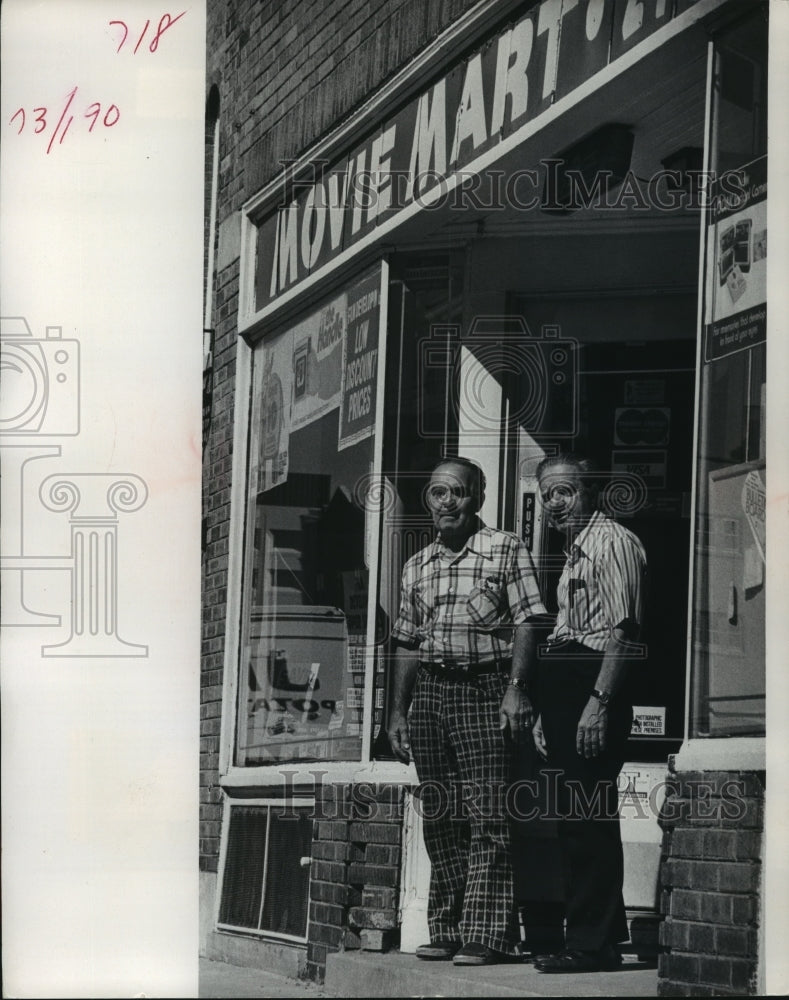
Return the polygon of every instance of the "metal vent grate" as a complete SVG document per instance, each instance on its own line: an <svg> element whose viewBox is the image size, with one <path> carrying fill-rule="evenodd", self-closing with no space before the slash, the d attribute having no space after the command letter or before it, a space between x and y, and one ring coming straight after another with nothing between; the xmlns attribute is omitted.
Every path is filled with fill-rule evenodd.
<svg viewBox="0 0 789 1000"><path fill-rule="evenodd" d="M312 806L279 802L262 805L231 805L223 872L219 919L219 926L306 941L309 892L309 864L312 834Z"/></svg>

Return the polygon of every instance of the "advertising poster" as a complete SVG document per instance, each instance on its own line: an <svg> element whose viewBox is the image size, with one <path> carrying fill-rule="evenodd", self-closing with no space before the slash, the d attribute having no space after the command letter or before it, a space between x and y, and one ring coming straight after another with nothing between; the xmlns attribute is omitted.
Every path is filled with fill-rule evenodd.
<svg viewBox="0 0 789 1000"><path fill-rule="evenodd" d="M319 418L339 405L341 394L341 377L344 336L345 332L346 294L341 294L292 330L292 359L293 381L292 429L296 430Z"/></svg>
<svg viewBox="0 0 789 1000"><path fill-rule="evenodd" d="M709 362L763 342L766 338L767 262L767 159L766 155L735 171L728 172L712 185L708 229L705 320L705 360Z"/></svg>
<svg viewBox="0 0 789 1000"><path fill-rule="evenodd" d="M376 271L352 288L348 295L347 320L347 333L343 358L342 401L338 447L340 451L351 446L373 434L376 410L376 389L377 385L380 308L380 272Z"/></svg>
<svg viewBox="0 0 789 1000"><path fill-rule="evenodd" d="M292 363L292 330L271 341L263 353L263 366L256 371L255 405L258 410L256 424L259 434L257 492L264 492L285 481L288 473L288 453L291 424L291 394L293 378Z"/></svg>

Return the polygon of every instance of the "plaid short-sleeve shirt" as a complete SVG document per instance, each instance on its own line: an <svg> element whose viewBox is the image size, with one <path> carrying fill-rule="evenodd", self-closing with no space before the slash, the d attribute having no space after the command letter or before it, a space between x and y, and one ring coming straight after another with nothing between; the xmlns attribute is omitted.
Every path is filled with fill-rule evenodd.
<svg viewBox="0 0 789 1000"><path fill-rule="evenodd" d="M403 569L400 610L392 631L393 639L410 648L418 648L421 660L436 664L446 663L462 667L502 661L512 655L513 627L545 613L537 583L533 563L528 549L514 534L489 528L481 523L460 552L454 554L438 539L410 559Z"/></svg>

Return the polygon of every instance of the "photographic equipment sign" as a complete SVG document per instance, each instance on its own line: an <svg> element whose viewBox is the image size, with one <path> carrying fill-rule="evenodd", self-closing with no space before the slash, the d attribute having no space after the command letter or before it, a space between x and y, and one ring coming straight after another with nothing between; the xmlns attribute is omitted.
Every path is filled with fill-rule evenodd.
<svg viewBox="0 0 789 1000"><path fill-rule="evenodd" d="M338 449L342 450L351 446L373 434L376 410L377 388L381 273L379 268L348 291L346 334L344 344L342 379L342 395Z"/></svg>

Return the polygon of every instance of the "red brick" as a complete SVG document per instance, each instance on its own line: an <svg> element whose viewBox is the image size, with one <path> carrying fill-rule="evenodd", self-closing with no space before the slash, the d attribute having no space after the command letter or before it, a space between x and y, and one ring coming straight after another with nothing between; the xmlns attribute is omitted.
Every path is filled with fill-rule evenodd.
<svg viewBox="0 0 789 1000"><path fill-rule="evenodd" d="M309 907L310 922L336 927L342 926L345 921L346 910L344 906L328 903L311 901Z"/></svg>
<svg viewBox="0 0 789 1000"><path fill-rule="evenodd" d="M736 925L741 926L747 925L752 923L756 920L757 908L757 899L753 896L747 896L743 897L731 896L731 922Z"/></svg>
<svg viewBox="0 0 789 1000"><path fill-rule="evenodd" d="M662 923L659 929L659 941L661 945L680 951L688 951L688 945L689 929L692 925L688 922L669 918Z"/></svg>
<svg viewBox="0 0 789 1000"><path fill-rule="evenodd" d="M756 968L754 962L750 961L744 961L732 960L731 965L731 981L732 989L737 993L734 995L742 995L745 993L755 993L756 973Z"/></svg>
<svg viewBox="0 0 789 1000"><path fill-rule="evenodd" d="M370 844L366 847L364 860L368 864L379 865L398 866L400 858L400 850L399 846L394 846L375 844Z"/></svg>
<svg viewBox="0 0 789 1000"><path fill-rule="evenodd" d="M397 911L361 907L352 907L349 912L349 921L356 928L385 930L397 928Z"/></svg>
<svg viewBox="0 0 789 1000"><path fill-rule="evenodd" d="M722 891L743 892L754 892L758 889L760 870L760 866L753 862L734 862L726 864L719 865L719 886Z"/></svg>
<svg viewBox="0 0 789 1000"><path fill-rule="evenodd" d="M695 983L699 982L699 967L700 959L695 956L685 954L669 953L659 955L658 964L658 973L660 977L684 982Z"/></svg>
<svg viewBox="0 0 789 1000"><path fill-rule="evenodd" d="M323 881L344 884L347 877L347 866L341 863L331 862L321 860L317 861L313 861L311 867L311 878Z"/></svg>
<svg viewBox="0 0 789 1000"><path fill-rule="evenodd" d="M308 960L316 964L325 966L327 951L326 945L313 940L308 941L307 952Z"/></svg>
<svg viewBox="0 0 789 1000"><path fill-rule="evenodd" d="M699 919L701 911L702 901L702 894L691 890L676 890L671 893L670 902L670 912L672 917L694 919Z"/></svg>
<svg viewBox="0 0 789 1000"><path fill-rule="evenodd" d="M731 959L718 957L704 957L700 959L699 972L699 982L715 986L732 987L732 964Z"/></svg>
<svg viewBox="0 0 789 1000"><path fill-rule="evenodd" d="M392 887L366 887L362 889L361 898L361 905L373 908L387 909L396 908L398 901L398 897L397 890Z"/></svg>
<svg viewBox="0 0 789 1000"><path fill-rule="evenodd" d="M313 840L311 851L312 859L329 861L344 862L349 860L349 853L352 846L346 842Z"/></svg>
<svg viewBox="0 0 789 1000"><path fill-rule="evenodd" d="M336 950L343 940L344 931L341 926L335 926L311 923L309 927L309 934L310 942L316 942Z"/></svg>
<svg viewBox="0 0 789 1000"><path fill-rule="evenodd" d="M400 824L371 823L355 822L350 825L349 839L363 843L370 843L399 844L401 835Z"/></svg>
<svg viewBox="0 0 789 1000"><path fill-rule="evenodd" d="M312 901L330 903L341 906L345 906L348 902L349 887L342 884L312 880L310 884L310 897Z"/></svg>
<svg viewBox="0 0 789 1000"><path fill-rule="evenodd" d="M735 927L726 928L722 927L714 927L715 951L719 955L742 956L755 956L756 950L756 932L755 928Z"/></svg>
<svg viewBox="0 0 789 1000"><path fill-rule="evenodd" d="M696 829L683 828L674 830L671 836L671 842L670 853L672 858L699 859L704 857L704 831Z"/></svg>
<svg viewBox="0 0 789 1000"><path fill-rule="evenodd" d="M687 945L684 950L699 954L715 954L715 929L713 926L701 923L693 923L688 925Z"/></svg>
<svg viewBox="0 0 789 1000"><path fill-rule="evenodd" d="M321 820L316 825L315 835L321 840L330 841L347 841L349 824L341 820L330 820L332 821Z"/></svg>
<svg viewBox="0 0 789 1000"><path fill-rule="evenodd" d="M348 879L351 884L366 886L396 886L398 882L398 870L394 868L363 864L350 864L349 869Z"/></svg>

